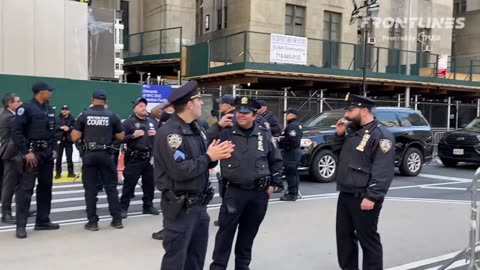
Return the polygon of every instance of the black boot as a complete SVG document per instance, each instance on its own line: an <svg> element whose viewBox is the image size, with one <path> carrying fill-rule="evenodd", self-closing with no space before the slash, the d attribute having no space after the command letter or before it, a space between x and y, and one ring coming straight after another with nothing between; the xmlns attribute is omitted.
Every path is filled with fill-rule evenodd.
<svg viewBox="0 0 480 270"><path fill-rule="evenodd" d="M164 238L164 231L163 229L157 232L153 233L152 234L152 238L156 240L163 240Z"/></svg>
<svg viewBox="0 0 480 270"><path fill-rule="evenodd" d="M294 190L292 190L287 192L279 199L282 201L296 201L298 197L298 191Z"/></svg>
<svg viewBox="0 0 480 270"><path fill-rule="evenodd" d="M99 230L98 225L98 223L93 221L89 221L88 223L84 225L84 227L86 230L93 231L97 231Z"/></svg>
<svg viewBox="0 0 480 270"><path fill-rule="evenodd" d="M143 209L142 213L145 214L155 215L159 215L159 213L160 213L158 209L152 206L151 207L143 208Z"/></svg>
<svg viewBox="0 0 480 270"><path fill-rule="evenodd" d="M24 239L27 238L26 228L24 227L17 227L16 230L16 238L20 239Z"/></svg>
<svg viewBox="0 0 480 270"><path fill-rule="evenodd" d="M8 224L16 224L16 219L10 214L2 214L2 219L1 219L3 223Z"/></svg>
<svg viewBox="0 0 480 270"><path fill-rule="evenodd" d="M55 223L49 222L45 223L39 224L35 224L34 230L58 230L60 227L60 225Z"/></svg>

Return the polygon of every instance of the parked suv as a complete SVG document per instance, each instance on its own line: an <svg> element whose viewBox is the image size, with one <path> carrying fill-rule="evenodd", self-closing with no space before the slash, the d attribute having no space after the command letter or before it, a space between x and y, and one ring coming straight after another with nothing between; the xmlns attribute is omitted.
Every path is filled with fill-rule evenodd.
<svg viewBox="0 0 480 270"><path fill-rule="evenodd" d="M433 141L431 128L429 124L419 111L407 108L387 107L376 107L374 110L374 115L395 137L395 146L396 152L395 165L399 168L402 175L411 176L415 176L419 174L423 165L431 161L433 157ZM300 171L303 174L309 174L312 180L319 182L330 182L335 179L337 164L337 153L332 152L333 136L334 136L336 123L344 114L344 110L333 110L322 113L311 118L302 125L303 129L303 137L301 141L302 155Z"/></svg>
<svg viewBox="0 0 480 270"><path fill-rule="evenodd" d="M438 155L443 164L448 167L455 167L460 162L480 163L480 118L476 118L463 129L445 133L438 143Z"/></svg>

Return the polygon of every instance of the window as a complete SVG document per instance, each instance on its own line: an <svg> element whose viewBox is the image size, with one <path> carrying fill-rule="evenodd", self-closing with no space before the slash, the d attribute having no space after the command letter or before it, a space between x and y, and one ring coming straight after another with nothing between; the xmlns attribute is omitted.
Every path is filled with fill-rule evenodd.
<svg viewBox="0 0 480 270"><path fill-rule="evenodd" d="M305 7L287 4L286 6L285 25L285 34L288 35L301 36L305 36L305 32L304 28L305 24Z"/></svg>
<svg viewBox="0 0 480 270"><path fill-rule="evenodd" d="M466 13L467 9L467 1L465 0L454 0L454 8L453 15L456 17L460 15L462 15Z"/></svg>
<svg viewBox="0 0 480 270"><path fill-rule="evenodd" d="M201 36L203 33L203 0L197 0L197 6L196 21L197 19L196 33L197 37Z"/></svg>
<svg viewBox="0 0 480 270"><path fill-rule="evenodd" d="M218 0L216 1L217 9L217 30L224 29L227 27L227 20L228 4L228 0Z"/></svg>
<svg viewBox="0 0 480 270"><path fill-rule="evenodd" d="M401 126L409 127L416 126L428 126L427 122L419 115L415 113L400 112L399 111L398 116L400 120Z"/></svg>
<svg viewBox="0 0 480 270"><path fill-rule="evenodd" d="M400 64L401 50L400 52L402 45L402 29L396 22L389 30L389 46L388 61L388 65L391 66L399 66Z"/></svg>
<svg viewBox="0 0 480 270"><path fill-rule="evenodd" d="M324 11L324 18L323 37L324 41L323 46L323 67L332 68L338 67L340 54L340 44L337 42L340 41L341 21L341 14L327 11Z"/></svg>
<svg viewBox="0 0 480 270"><path fill-rule="evenodd" d="M395 113L391 112L375 112L375 115L376 117L384 126L389 127L399 127L399 123Z"/></svg>

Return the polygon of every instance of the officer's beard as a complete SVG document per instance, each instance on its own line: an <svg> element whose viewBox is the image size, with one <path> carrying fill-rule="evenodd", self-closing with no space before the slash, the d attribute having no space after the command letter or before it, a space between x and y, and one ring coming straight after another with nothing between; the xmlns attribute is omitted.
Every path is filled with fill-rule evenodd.
<svg viewBox="0 0 480 270"><path fill-rule="evenodd" d="M351 118L346 118L350 123L349 122L349 127L354 130L356 130L360 129L362 125L361 124L361 116L359 115L355 116L357 117Z"/></svg>

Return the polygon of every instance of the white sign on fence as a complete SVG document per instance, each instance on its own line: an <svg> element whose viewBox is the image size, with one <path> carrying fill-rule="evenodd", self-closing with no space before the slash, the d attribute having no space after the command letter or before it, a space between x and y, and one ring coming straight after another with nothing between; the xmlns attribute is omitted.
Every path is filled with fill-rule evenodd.
<svg viewBox="0 0 480 270"><path fill-rule="evenodd" d="M308 38L293 36L277 34L271 33L270 52L270 62L275 63L297 64L302 65L307 65L307 60Z"/></svg>

